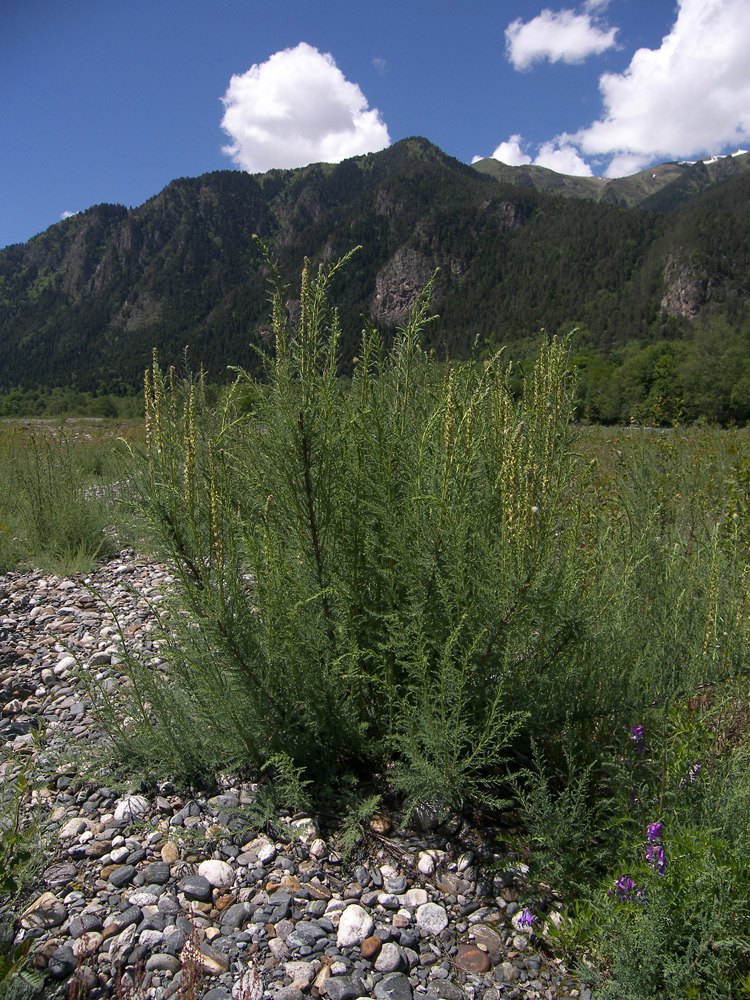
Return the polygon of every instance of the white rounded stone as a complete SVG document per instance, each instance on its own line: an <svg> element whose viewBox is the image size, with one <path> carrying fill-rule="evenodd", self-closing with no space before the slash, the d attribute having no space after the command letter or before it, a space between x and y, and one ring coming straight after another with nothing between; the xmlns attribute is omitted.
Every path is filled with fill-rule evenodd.
<svg viewBox="0 0 750 1000"><path fill-rule="evenodd" d="M266 842L259 847L257 851L257 856L259 861L264 864L271 862L273 862L276 857L277 853L276 847L270 842Z"/></svg>
<svg viewBox="0 0 750 1000"><path fill-rule="evenodd" d="M429 934L437 936L448 926L448 915L443 907L433 903L425 903L417 908L416 915L416 919L418 926Z"/></svg>
<svg viewBox="0 0 750 1000"><path fill-rule="evenodd" d="M425 853L420 853L417 865L419 872L425 875L430 875L434 873L435 867L435 863L432 857Z"/></svg>
<svg viewBox="0 0 750 1000"><path fill-rule="evenodd" d="M81 817L72 817L63 825L58 834L59 839L69 839L76 836L86 830L87 826L86 820Z"/></svg>
<svg viewBox="0 0 750 1000"><path fill-rule="evenodd" d="M359 904L349 904L341 914L337 935L337 944L338 948L359 945L371 934L374 927L374 921L370 914Z"/></svg>
<svg viewBox="0 0 750 1000"><path fill-rule="evenodd" d="M118 803L115 809L114 816L115 820L122 820L135 821L140 819L147 814L150 808L150 803L144 796L138 795L132 795L126 797Z"/></svg>
<svg viewBox="0 0 750 1000"><path fill-rule="evenodd" d="M198 866L198 875L206 879L214 888L228 888L232 886L235 880L235 872L231 865L226 862L219 860L210 859L203 862Z"/></svg>

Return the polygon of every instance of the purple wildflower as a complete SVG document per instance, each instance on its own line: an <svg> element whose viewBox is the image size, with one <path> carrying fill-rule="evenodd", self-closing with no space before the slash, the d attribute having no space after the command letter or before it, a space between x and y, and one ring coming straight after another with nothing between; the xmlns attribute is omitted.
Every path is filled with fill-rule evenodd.
<svg viewBox="0 0 750 1000"><path fill-rule="evenodd" d="M638 754L644 754L644 725L634 725L630 727L630 737L636 744L636 749Z"/></svg>
<svg viewBox="0 0 750 1000"><path fill-rule="evenodd" d="M523 910L517 922L519 927L532 927L536 917L527 906Z"/></svg>
<svg viewBox="0 0 750 1000"><path fill-rule="evenodd" d="M648 825L647 830L647 838L650 844L658 842L661 836L663 825L661 821L656 822Z"/></svg>
<svg viewBox="0 0 750 1000"><path fill-rule="evenodd" d="M645 890L637 888L633 879L627 876L621 876L616 879L614 891L607 891L609 896L615 896L620 902L634 902L638 905L644 905L646 901L646 895Z"/></svg>
<svg viewBox="0 0 750 1000"><path fill-rule="evenodd" d="M621 876L615 881L616 892L621 896L625 897L634 890L635 884L632 878L625 876Z"/></svg>
<svg viewBox="0 0 750 1000"><path fill-rule="evenodd" d="M648 860L660 875L664 874L666 865L664 849L662 845L651 843L646 848L646 855Z"/></svg>

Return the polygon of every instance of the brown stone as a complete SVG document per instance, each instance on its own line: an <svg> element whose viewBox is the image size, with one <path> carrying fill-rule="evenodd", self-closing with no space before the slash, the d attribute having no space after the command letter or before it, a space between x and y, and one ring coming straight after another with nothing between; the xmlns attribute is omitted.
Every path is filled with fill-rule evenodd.
<svg viewBox="0 0 750 1000"><path fill-rule="evenodd" d="M378 834L384 835L389 833L392 828L392 823L388 817L381 813L376 813L369 822L369 826L372 831Z"/></svg>
<svg viewBox="0 0 750 1000"><path fill-rule="evenodd" d="M182 950L180 958L184 965L190 965L201 968L210 974L219 975L227 971L229 964L228 958L222 953L215 950L206 941L196 945L192 940L188 940Z"/></svg>
<svg viewBox="0 0 750 1000"><path fill-rule="evenodd" d="M472 883L451 873L443 873L435 877L435 886L442 892L448 895L459 895L467 893L472 887Z"/></svg>
<svg viewBox="0 0 750 1000"><path fill-rule="evenodd" d="M100 858L111 850L111 846L109 843L102 841L92 841L87 845L86 852L87 857L95 859Z"/></svg>
<svg viewBox="0 0 750 1000"><path fill-rule="evenodd" d="M376 936L370 936L363 941L361 945L361 954L363 959L370 961L375 959L378 955L382 946L382 940Z"/></svg>
<svg viewBox="0 0 750 1000"><path fill-rule="evenodd" d="M491 960L498 961L503 952L503 943L499 934L491 928L483 924L477 924L472 931L472 936L476 945L482 950L487 950Z"/></svg>
<svg viewBox="0 0 750 1000"><path fill-rule="evenodd" d="M332 896L332 892L328 887L314 879L309 882L305 886L312 899L329 901Z"/></svg>
<svg viewBox="0 0 750 1000"><path fill-rule="evenodd" d="M491 967L491 963L488 954L473 945L463 945L458 948L456 955L456 964L464 971L471 974L480 975L488 972Z"/></svg>
<svg viewBox="0 0 750 1000"><path fill-rule="evenodd" d="M301 884L296 876L292 875L284 875L277 881L271 881L267 882L265 888L267 892L271 893L279 890L294 893L298 892L301 888Z"/></svg>
<svg viewBox="0 0 750 1000"><path fill-rule="evenodd" d="M179 850L174 842L168 840L162 847L160 852L162 861L170 864L176 862L179 857Z"/></svg>

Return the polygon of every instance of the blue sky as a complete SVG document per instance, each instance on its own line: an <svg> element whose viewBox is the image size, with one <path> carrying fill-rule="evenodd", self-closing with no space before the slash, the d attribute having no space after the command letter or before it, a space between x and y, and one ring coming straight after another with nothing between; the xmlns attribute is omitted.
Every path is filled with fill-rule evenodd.
<svg viewBox="0 0 750 1000"><path fill-rule="evenodd" d="M176 178L219 169L267 170L375 150L410 135L423 135L463 162L494 154L508 163L537 162L566 173L627 174L659 161L726 153L750 145L750 0L585 0L581 4L520 0L318 0L314 3L291 0L5 0L0 6L0 246L25 241L64 216L104 201L138 206Z"/></svg>

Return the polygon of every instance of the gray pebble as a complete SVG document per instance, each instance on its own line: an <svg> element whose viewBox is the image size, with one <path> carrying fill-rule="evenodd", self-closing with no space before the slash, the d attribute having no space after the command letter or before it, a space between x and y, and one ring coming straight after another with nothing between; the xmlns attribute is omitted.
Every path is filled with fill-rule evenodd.
<svg viewBox="0 0 750 1000"><path fill-rule="evenodd" d="M377 1000L413 1000L413 993L411 985L408 978L403 974L398 972L386 976L374 985L374 994Z"/></svg>
<svg viewBox="0 0 750 1000"><path fill-rule="evenodd" d="M132 881L136 873L134 866L127 864L118 867L109 874L108 879L111 884L118 888L120 888Z"/></svg>
<svg viewBox="0 0 750 1000"><path fill-rule="evenodd" d="M178 887L188 900L209 901L212 899L212 888L207 879L197 875L191 875L184 878L179 882Z"/></svg>

